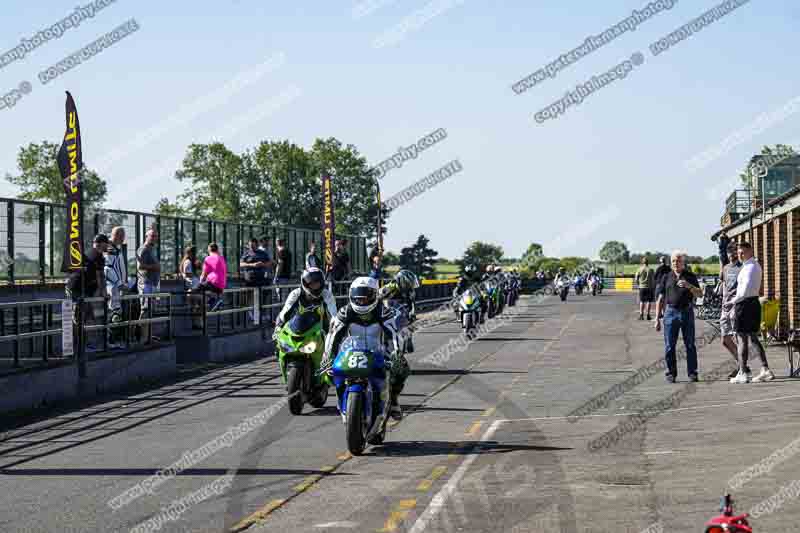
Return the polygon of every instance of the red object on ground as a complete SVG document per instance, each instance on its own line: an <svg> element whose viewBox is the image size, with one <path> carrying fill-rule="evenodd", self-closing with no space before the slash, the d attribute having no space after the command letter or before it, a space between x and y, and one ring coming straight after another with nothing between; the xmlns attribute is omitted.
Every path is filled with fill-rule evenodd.
<svg viewBox="0 0 800 533"><path fill-rule="evenodd" d="M748 513L734 516L733 505L733 501L729 493L723 497L721 508L723 514L708 521L705 529L705 533L752 533L753 530L747 521Z"/></svg>

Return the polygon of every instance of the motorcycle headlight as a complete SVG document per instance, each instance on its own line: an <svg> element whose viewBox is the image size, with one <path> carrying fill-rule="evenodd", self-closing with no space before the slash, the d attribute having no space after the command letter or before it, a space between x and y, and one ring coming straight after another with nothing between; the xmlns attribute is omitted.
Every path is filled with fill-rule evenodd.
<svg viewBox="0 0 800 533"><path fill-rule="evenodd" d="M464 300L467 305L473 305L474 301L474 297L473 299L472 295L466 295Z"/></svg>
<svg viewBox="0 0 800 533"><path fill-rule="evenodd" d="M317 342L313 341L301 347L300 351L305 354L311 354L315 352L317 348Z"/></svg>

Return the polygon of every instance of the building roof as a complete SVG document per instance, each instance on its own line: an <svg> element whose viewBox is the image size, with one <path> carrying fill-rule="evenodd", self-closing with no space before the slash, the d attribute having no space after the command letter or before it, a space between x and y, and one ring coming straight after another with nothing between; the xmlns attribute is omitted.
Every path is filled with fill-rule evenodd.
<svg viewBox="0 0 800 533"><path fill-rule="evenodd" d="M796 185L784 193L767 202L766 207L768 209L782 205L792 197L800 195L800 185ZM724 231L727 231L747 222L752 218L760 214L760 210L754 210L738 219L734 222L724 227L712 234L711 240L716 240L719 235Z"/></svg>

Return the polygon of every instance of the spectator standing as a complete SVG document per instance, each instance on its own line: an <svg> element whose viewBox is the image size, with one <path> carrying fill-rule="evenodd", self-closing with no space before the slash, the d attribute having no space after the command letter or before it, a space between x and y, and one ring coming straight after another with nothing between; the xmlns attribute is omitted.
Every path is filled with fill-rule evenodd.
<svg viewBox="0 0 800 533"><path fill-rule="evenodd" d="M215 311L222 307L224 301L223 294L226 287L227 279L227 265L225 259L219 252L219 248L217 243L213 242L208 245L208 256L204 259L202 272L199 283L198 289L211 292L213 296L210 298L209 305L210 311Z"/></svg>
<svg viewBox="0 0 800 533"><path fill-rule="evenodd" d="M269 239L265 236L259 237L259 250L262 254L267 259L268 263L265 273L266 285L269 286L272 282L274 275L274 263L272 260L272 255L269 250Z"/></svg>
<svg viewBox="0 0 800 533"><path fill-rule="evenodd" d="M87 298L105 296L106 282L104 273L105 261L103 255L110 243L108 237L104 234L99 234L93 238L93 246L83 257L83 268L72 272L65 282L65 296L76 304L73 322L75 326L74 347L76 352L82 341L83 333L82 326L86 324L95 324L94 314L90 305L82 301ZM87 345L87 349L94 350L94 346Z"/></svg>
<svg viewBox="0 0 800 533"><path fill-rule="evenodd" d="M145 235L145 240L143 244L137 251L137 285L138 291L141 296L140 303L141 308L140 319L144 319L153 305L152 298L144 296L158 292L160 285L160 278L161 266L157 256L155 246L159 236L156 228L150 228ZM150 343L150 324L143 324L141 330L146 343Z"/></svg>
<svg viewBox="0 0 800 533"><path fill-rule="evenodd" d="M378 253L371 258L371 270L369 276L370 277L380 281L384 276L382 264L382 258Z"/></svg>
<svg viewBox="0 0 800 533"><path fill-rule="evenodd" d="M762 366L760 374L751 380L755 382L768 381L774 379L774 375L769 368L764 348L758 337L761 321L761 305L759 299L762 277L762 269L754 257L752 245L747 242L743 242L738 245L738 255L742 265L737 277L737 285L735 297L723 307L723 312L727 311L733 315L733 327L737 338L739 361L739 372L729 382L737 384L747 383L751 381L748 364L749 346L751 341L758 351Z"/></svg>
<svg viewBox="0 0 800 533"><path fill-rule="evenodd" d="M666 306L663 316L663 322L665 346L666 380L671 383L675 383L677 376L676 347L679 334L682 334L687 356L687 373L690 380L694 382L698 381L698 368L697 353L695 341L695 320L693 303L694 299L703 295L695 275L685 270L685 253L674 251L671 256L672 270L661 278L659 287L656 291L659 295L657 301L655 327L657 331L661 330L661 311L662 305Z"/></svg>
<svg viewBox="0 0 800 533"><path fill-rule="evenodd" d="M276 250L275 254L276 264L274 282L276 286L275 291L279 302L283 302L280 286L288 284L291 276L292 257L291 253L285 244L285 240L281 238L276 239Z"/></svg>
<svg viewBox="0 0 800 533"><path fill-rule="evenodd" d="M652 303L654 299L654 272L649 266L646 257L642 257L641 261L641 265L636 275L636 279L639 289L639 309L640 311L639 320L644 320L644 312L646 306L647 314L647 320L651 321L651 313Z"/></svg>
<svg viewBox="0 0 800 533"><path fill-rule="evenodd" d="M246 287L261 287L266 285L266 275L267 269L272 263L266 252L259 248L259 243L257 238L254 237L250 239L249 246L240 259L240 267Z"/></svg>
<svg viewBox="0 0 800 533"><path fill-rule="evenodd" d="M104 274L106 282L106 293L108 297L109 319L112 324L121 322L123 318L121 297L127 290L127 262L123 248L126 237L125 228L118 226L112 229L110 242L104 254ZM109 347L113 349L120 347L118 342L124 334L120 327L108 330Z"/></svg>
<svg viewBox="0 0 800 533"><path fill-rule="evenodd" d="M257 288L260 292L259 288L267 285L267 279L266 277L267 269L272 263L267 253L259 248L259 242L257 238L253 237L249 241L249 246L240 259L240 269L246 286ZM252 310L248 312L248 317L252 322L255 318ZM254 299L249 305L253 305Z"/></svg>
<svg viewBox="0 0 800 533"><path fill-rule="evenodd" d="M349 274L350 268L350 258L345 248L347 240L336 240L333 257L332 264L327 266L328 271L333 281L338 282L345 280ZM344 292L340 289L333 292L336 294L341 294Z"/></svg>
<svg viewBox="0 0 800 533"><path fill-rule="evenodd" d="M725 266L730 260L727 253L728 247L731 241L724 230L723 230L718 237L718 249L720 265L720 273L722 273L722 270Z"/></svg>
<svg viewBox="0 0 800 533"><path fill-rule="evenodd" d="M737 290L738 275L742 269L742 264L738 259L737 247L735 243L729 243L727 251L728 257L728 263L724 266L721 274L720 285L722 292L722 308L720 320L720 331L722 338L722 343L735 360L739 360L736 343L734 341L733 316L732 312L726 310L727 305L735 298ZM727 377L731 378L736 377L738 373L738 367L732 374Z"/></svg>
<svg viewBox="0 0 800 533"><path fill-rule="evenodd" d="M669 266L667 257L661 256L659 259L659 266L656 270L654 276L654 285L655 289L654 294L654 300L658 301L659 294L658 290L659 290L661 280L664 275L668 274L671 270L670 266Z"/></svg>
<svg viewBox="0 0 800 533"><path fill-rule="evenodd" d="M305 269L317 268L321 269L322 267L320 260L316 252L316 242L312 241L309 244L309 251L306 255L305 260Z"/></svg>

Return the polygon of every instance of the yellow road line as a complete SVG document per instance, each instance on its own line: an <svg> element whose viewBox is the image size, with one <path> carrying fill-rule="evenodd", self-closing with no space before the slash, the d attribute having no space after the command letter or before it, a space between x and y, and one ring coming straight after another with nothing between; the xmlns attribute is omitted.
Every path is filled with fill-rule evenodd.
<svg viewBox="0 0 800 533"><path fill-rule="evenodd" d="M496 407L490 407L483 412L482 416L487 417L491 416L495 411L496 409Z"/></svg>
<svg viewBox="0 0 800 533"><path fill-rule="evenodd" d="M293 490L297 492L301 492L305 491L312 485L322 478L322 475L317 474L306 477L303 482L293 487Z"/></svg>
<svg viewBox="0 0 800 533"><path fill-rule="evenodd" d="M447 471L447 466L436 466L433 470L429 477L419 483L417 487L417 491L425 492L430 489L433 483Z"/></svg>
<svg viewBox="0 0 800 533"><path fill-rule="evenodd" d="M417 491L424 492L429 491L433 483L430 479L425 479L419 483L417 487Z"/></svg>
<svg viewBox="0 0 800 533"><path fill-rule="evenodd" d="M232 532L236 532L241 531L262 520L275 510L285 503L285 499L278 499L270 502L235 525L229 530Z"/></svg>
<svg viewBox="0 0 800 533"><path fill-rule="evenodd" d="M404 499L406 500L401 500L399 503L399 508L402 510L408 510L413 509L416 505L416 499Z"/></svg>
<svg viewBox="0 0 800 533"><path fill-rule="evenodd" d="M389 517L386 521L383 528L377 531L380 533L390 533L396 531L409 513L410 509L413 509L416 505L416 499L408 499L406 500L401 500L398 506L399 510L392 511Z"/></svg>
<svg viewBox="0 0 800 533"><path fill-rule="evenodd" d="M474 436L478 431L482 425L483 421L475 421L466 432L467 435Z"/></svg>

